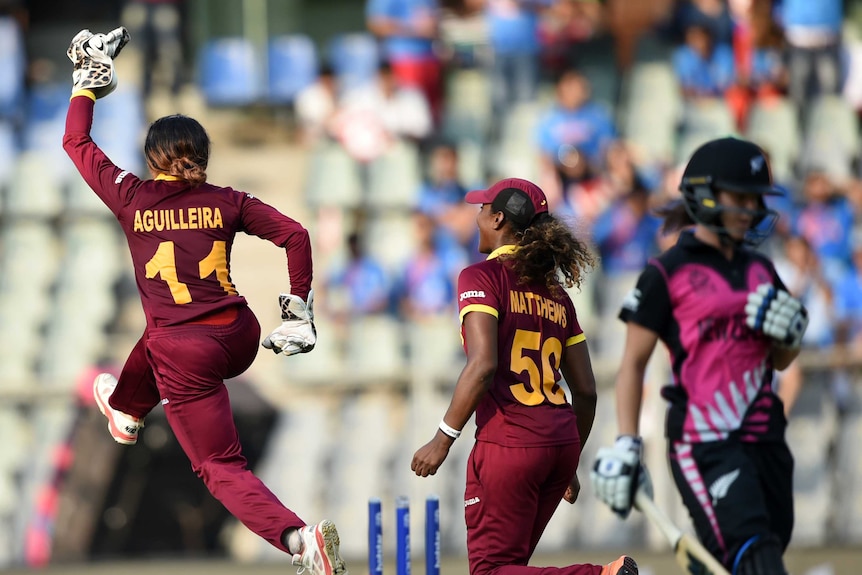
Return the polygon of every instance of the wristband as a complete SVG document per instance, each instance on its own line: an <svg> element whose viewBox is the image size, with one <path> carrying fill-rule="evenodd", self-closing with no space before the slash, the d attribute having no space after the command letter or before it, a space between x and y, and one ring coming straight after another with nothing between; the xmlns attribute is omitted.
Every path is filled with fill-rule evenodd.
<svg viewBox="0 0 862 575"><path fill-rule="evenodd" d="M439 425L439 429L446 435L453 439L457 439L461 435L461 431L455 429L450 426L442 419Z"/></svg>

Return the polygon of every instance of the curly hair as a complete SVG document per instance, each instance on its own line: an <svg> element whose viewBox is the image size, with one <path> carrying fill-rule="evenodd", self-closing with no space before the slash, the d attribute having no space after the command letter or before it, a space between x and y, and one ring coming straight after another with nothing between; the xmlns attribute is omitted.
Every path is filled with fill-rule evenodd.
<svg viewBox="0 0 862 575"><path fill-rule="evenodd" d="M555 295L560 293L563 288L580 287L586 273L597 266L597 257L587 244L574 236L569 227L549 213L538 214L528 228L515 232L519 240L518 249L511 253L501 255L500 259L509 263L519 278L520 284L542 283Z"/></svg>

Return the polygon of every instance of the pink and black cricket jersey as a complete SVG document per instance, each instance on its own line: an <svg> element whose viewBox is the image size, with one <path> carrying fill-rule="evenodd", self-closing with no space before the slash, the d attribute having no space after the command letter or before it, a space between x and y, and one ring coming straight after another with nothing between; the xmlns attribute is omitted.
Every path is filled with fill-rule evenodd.
<svg viewBox="0 0 862 575"><path fill-rule="evenodd" d="M242 232L266 239L286 250L291 293L307 298L312 278L311 250L308 233L299 223L247 193L206 183L195 188L184 182L170 179L144 180L116 166L97 146L90 137L94 103L89 97L72 97L68 113L63 146L85 180L118 219L126 236L134 266L135 278L149 327L163 327L182 324L246 302L231 281L229 261L235 233Z"/></svg>
<svg viewBox="0 0 862 575"><path fill-rule="evenodd" d="M667 435L670 440L697 443L727 439L732 434L744 441L773 441L783 439L785 423L783 408L772 387L773 369L770 357L771 339L747 327L745 309L748 294L764 282L785 289L772 264L766 257L752 250L741 248L735 250L732 260L728 260L715 248L701 242L688 232L683 232L676 245L646 266L633 290L623 304L619 319L638 324L657 333L669 350L674 382L661 391L670 404L667 420Z"/></svg>
<svg viewBox="0 0 862 575"><path fill-rule="evenodd" d="M460 317L462 322L462 342L464 316L470 313L486 313L498 318L498 365L492 384L476 410L477 440L513 447L553 446L579 442L575 415L563 388L559 384L561 378L560 367L565 347L585 341L585 337L578 323L573 303L566 293L553 294L543 285L519 285L517 276L498 256L512 251L515 246L503 246L492 253L487 260L469 266L461 272L458 283Z"/></svg>

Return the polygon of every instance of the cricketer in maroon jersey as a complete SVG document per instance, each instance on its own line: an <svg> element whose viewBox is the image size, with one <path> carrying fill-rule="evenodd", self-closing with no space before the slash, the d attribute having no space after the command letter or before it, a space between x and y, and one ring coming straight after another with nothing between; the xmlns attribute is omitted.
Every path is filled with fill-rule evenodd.
<svg viewBox="0 0 862 575"><path fill-rule="evenodd" d="M459 377L450 405L431 441L416 451L410 468L419 476L435 475L469 417L475 413L477 432L466 470L465 509L470 575L552 575L637 575L637 564L626 555L607 565L580 564L563 567L529 567L528 562L562 498L574 504L580 488L576 473L581 450L590 432L595 414L596 390L587 345L572 302L562 287L579 285L586 268L596 264L587 247L549 213L543 190L525 180L512 178L499 181L490 188L467 193L466 202L483 205L477 216L480 252L489 254L488 259L463 269L458 282L460 316L467 362ZM571 403L560 383L563 376L572 392Z"/></svg>
<svg viewBox="0 0 862 575"><path fill-rule="evenodd" d="M119 382L108 374L101 374L93 384L98 407L107 417L110 434L120 443L134 444L144 416L161 400L168 421L195 470L215 497L246 526L278 548L291 554L294 562L315 575L347 575L346 567L338 552L338 535L331 521L308 525L289 509L248 469L234 425L225 379L236 377L250 366L259 350L260 324L230 279L230 255L235 235L241 231L266 239L286 250L288 272L293 293L286 296L301 316L293 315L281 328L315 336L311 303L312 262L308 233L300 224L246 193L205 183L210 147L209 137L199 123L185 116L167 116L151 124L143 151L154 180L144 180L114 165L89 136L96 95L105 93L76 88L70 101L63 146L87 183L115 215L126 235L147 325L144 334L127 361ZM87 66L88 53L104 63L107 59L98 46L110 46L114 31L95 43L86 44L93 35L84 30L75 37L69 53L78 70ZM312 349L312 340L298 352Z"/></svg>

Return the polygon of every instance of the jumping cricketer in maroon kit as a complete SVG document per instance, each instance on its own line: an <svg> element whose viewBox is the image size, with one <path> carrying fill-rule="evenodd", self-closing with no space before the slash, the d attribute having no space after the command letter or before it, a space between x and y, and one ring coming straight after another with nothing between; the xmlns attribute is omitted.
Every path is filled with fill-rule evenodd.
<svg viewBox="0 0 862 575"><path fill-rule="evenodd" d="M591 252L564 225L548 213L547 199L541 189L529 181L514 178L501 180L488 189L468 192L466 202L482 205L477 217L480 253L489 254L487 260L464 268L458 280L459 306L467 362L458 379L450 405L433 439L414 454L411 469L419 476L435 475L467 420L476 412L476 440L468 461L465 500L468 555L471 575L637 575L638 569L632 557L624 556L605 566L589 564L539 568L527 566L541 536L562 498L574 504L580 489L576 471L582 447L589 435L595 414L596 388L587 345L572 302L559 279L561 273L566 287L579 286L586 268L596 264ZM564 375L573 395L571 404L559 382Z"/></svg>
<svg viewBox="0 0 862 575"><path fill-rule="evenodd" d="M212 493L240 522L278 548L292 555L293 563L315 575L347 575L347 569L339 554L339 534L330 520L309 526L290 510L249 470L241 449L224 380L242 374L257 356L260 324L230 279L230 252L238 231L264 238L286 250L292 293L280 295L283 323L264 341L265 346L286 355L311 351L316 341L312 307L312 263L308 232L298 223L247 193L205 182L211 141L199 122L181 115L162 117L150 126L143 150L153 179L145 180L114 165L90 137L95 99L109 94L116 82L112 61L129 39L123 27L105 35L82 31L73 40L68 53L76 68L63 145L84 179L117 218L127 238L146 322L146 331L129 356L119 381L104 373L93 384L98 405L107 418L110 433L118 443L135 444L144 417L161 401L168 421L194 469Z"/></svg>

